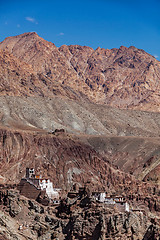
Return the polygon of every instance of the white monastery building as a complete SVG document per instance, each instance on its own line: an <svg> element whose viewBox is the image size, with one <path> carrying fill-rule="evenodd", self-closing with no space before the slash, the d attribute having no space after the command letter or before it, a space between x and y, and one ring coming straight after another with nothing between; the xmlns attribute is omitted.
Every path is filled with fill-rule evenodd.
<svg viewBox="0 0 160 240"><path fill-rule="evenodd" d="M38 191L40 191L45 192L49 199L59 199L59 196L61 189L53 188L53 183L49 180L51 179L41 177L41 175L35 175L35 170L32 168L26 168L26 174L25 178L21 179L21 186L23 187L23 191L21 187L21 191L25 192L25 195L28 195L30 191L31 196L32 194L34 199L34 196L36 196L36 190L38 195ZM24 184L28 184L27 186Z"/></svg>

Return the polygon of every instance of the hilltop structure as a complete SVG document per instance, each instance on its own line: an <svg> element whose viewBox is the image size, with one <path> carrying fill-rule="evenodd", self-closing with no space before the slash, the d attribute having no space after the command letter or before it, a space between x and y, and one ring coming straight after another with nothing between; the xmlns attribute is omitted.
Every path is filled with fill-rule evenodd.
<svg viewBox="0 0 160 240"><path fill-rule="evenodd" d="M50 179L42 177L41 175L37 175L35 174L35 170L32 168L26 168L26 174L25 178L22 178L18 187L18 189L22 195L27 196L25 197L31 198L36 200L39 196L43 196L44 198L45 194L50 200L56 199L59 199L59 194L61 190L62 189L59 189L53 188L53 185Z"/></svg>

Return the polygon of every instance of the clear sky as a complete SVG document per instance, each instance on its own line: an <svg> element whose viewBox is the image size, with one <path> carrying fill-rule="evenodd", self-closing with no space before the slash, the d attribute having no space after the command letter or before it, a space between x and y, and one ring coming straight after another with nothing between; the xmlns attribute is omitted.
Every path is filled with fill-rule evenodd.
<svg viewBox="0 0 160 240"><path fill-rule="evenodd" d="M126 0L75 0L73 1L61 0L0 0L0 41L4 40L5 37L17 35L26 32L35 31L40 36L47 40L53 42L58 47L64 44L76 44L89 46L95 49L99 46L105 48L118 48L122 45L127 47L132 46L143 49L147 52L155 56L159 61L160 59L160 0L132 0L134 1Z"/></svg>

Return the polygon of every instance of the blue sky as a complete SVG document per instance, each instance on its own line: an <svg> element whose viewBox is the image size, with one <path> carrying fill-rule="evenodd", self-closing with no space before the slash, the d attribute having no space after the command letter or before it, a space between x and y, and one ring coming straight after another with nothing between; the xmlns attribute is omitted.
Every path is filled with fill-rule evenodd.
<svg viewBox="0 0 160 240"><path fill-rule="evenodd" d="M50 0L13 0L0 0L0 41L4 40L5 37L17 35L26 32L35 31L40 36L47 40L52 42L58 47L64 44L76 44L89 46L95 49L99 46L105 48L118 48L122 45L127 47L132 46L143 49L156 57L160 61L160 50L159 46L160 40L160 0L154 0L150 1L146 0L136 0L132 1L128 0L82 0L78 1Z"/></svg>

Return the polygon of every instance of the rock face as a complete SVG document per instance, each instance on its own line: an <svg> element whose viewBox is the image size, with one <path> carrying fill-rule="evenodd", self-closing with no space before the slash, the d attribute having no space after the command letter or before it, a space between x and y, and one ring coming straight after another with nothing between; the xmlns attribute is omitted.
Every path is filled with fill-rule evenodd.
<svg viewBox="0 0 160 240"><path fill-rule="evenodd" d="M0 174L6 178L6 183L18 183L21 178L25 176L25 171L26 167L35 167L37 174L50 177L54 183L55 187L59 187L65 190L69 190L76 182L82 186L86 182L89 180L92 184L93 189L103 189L107 188L107 184L112 185L118 190L118 186L122 181L129 185L131 181L133 185L136 180L130 176L125 174L114 168L107 162L107 158L105 159L92 148L85 144L72 139L72 136L67 135L65 136L55 136L51 134L30 133L1 130L1 149L0 153L1 161ZM130 179L128 184L127 182Z"/></svg>
<svg viewBox="0 0 160 240"><path fill-rule="evenodd" d="M0 76L1 80L0 85L0 95L3 96L5 95L10 96L42 96L52 97L56 95L64 96L68 98L74 99L78 99L80 98L80 94L76 92L68 86L64 86L57 81L55 80L54 82L46 76L41 73L39 73L35 72L32 66L19 59L18 59L7 51L5 50L0 50Z"/></svg>
<svg viewBox="0 0 160 240"><path fill-rule="evenodd" d="M11 62L10 58L16 57L15 60L18 67L13 69L16 71L14 78L14 82L21 87L17 93L12 92L12 94L17 95L24 95L24 91L27 96L53 96L58 94L63 96L63 91L65 96L71 98L70 94L76 96L72 98L77 98L78 93L74 94L74 88L76 89L77 82L78 76L73 67L69 64L65 58L59 51L57 47L52 43L48 42L41 38L35 33L26 33L28 34L23 34L14 38L7 38L6 41L1 43L1 49L11 53L11 56L9 55L6 56L6 62ZM68 85L63 86L60 84L73 79L72 84L73 84L72 91ZM13 68L8 63L7 67L2 58L2 69L7 68L6 72ZM7 73L6 73L1 77L5 80L9 81ZM26 74L26 68L30 74L26 78L22 75ZM19 67L18 65L21 65L21 69L18 72ZM20 83L17 83L17 79L20 79ZM5 51L2 51L2 56ZM20 77L15 76L16 74Z"/></svg>
<svg viewBox="0 0 160 240"><path fill-rule="evenodd" d="M14 55L22 65L29 64L35 73L37 79L37 74L42 77L38 77L37 88L33 91L34 78L29 84L27 80L23 82L31 89L28 93L24 86L22 91L26 91L27 95L43 94L46 96L55 94L56 90L53 86L55 82L62 85L71 87L75 91L83 93L92 101L122 108L135 108L149 110L159 111L159 99L160 63L153 57L142 50L132 47L127 48L122 46L120 49L110 49L112 50L98 48L95 50L89 47L84 47L76 45L56 47L53 43L48 42L41 38L35 33L25 33L18 36L6 38L0 45L0 49L4 50ZM45 89L49 88L49 93L43 92L41 88L42 84ZM28 71L32 72L28 66ZM16 80L19 77L15 76ZM22 82L22 76L20 76L21 80ZM40 93L40 88L42 92Z"/></svg>
<svg viewBox="0 0 160 240"><path fill-rule="evenodd" d="M141 103L147 102L154 98L158 100L158 89L157 84L160 78L159 71L160 63L148 54L141 50L134 47L127 48L122 46L120 49L110 49L112 50L98 48L94 51L86 51L86 50L85 47L75 46L69 46L68 48L72 55L71 59L71 63L78 72L78 74L84 78L85 83L90 87L91 93L91 98L98 102L105 103L124 108L129 107L141 106ZM88 54L87 58L83 53L85 50ZM60 51L65 52L63 46L60 49ZM150 96L155 93L153 98Z"/></svg>
<svg viewBox="0 0 160 240"><path fill-rule="evenodd" d="M68 198L68 204L63 199L59 207L46 206L46 207L39 204L35 200L30 200L22 196L14 189L8 190L0 190L0 215L1 239L16 239L20 240L27 239L58 239L62 240L67 239L73 239L98 240L125 239L136 240L140 239L149 240L147 239L157 240L160 236L158 224L154 221L147 218L146 214L139 212L132 212L128 213L122 212L118 212L115 210L102 204L97 203L90 198L84 196L82 199L72 202Z"/></svg>

